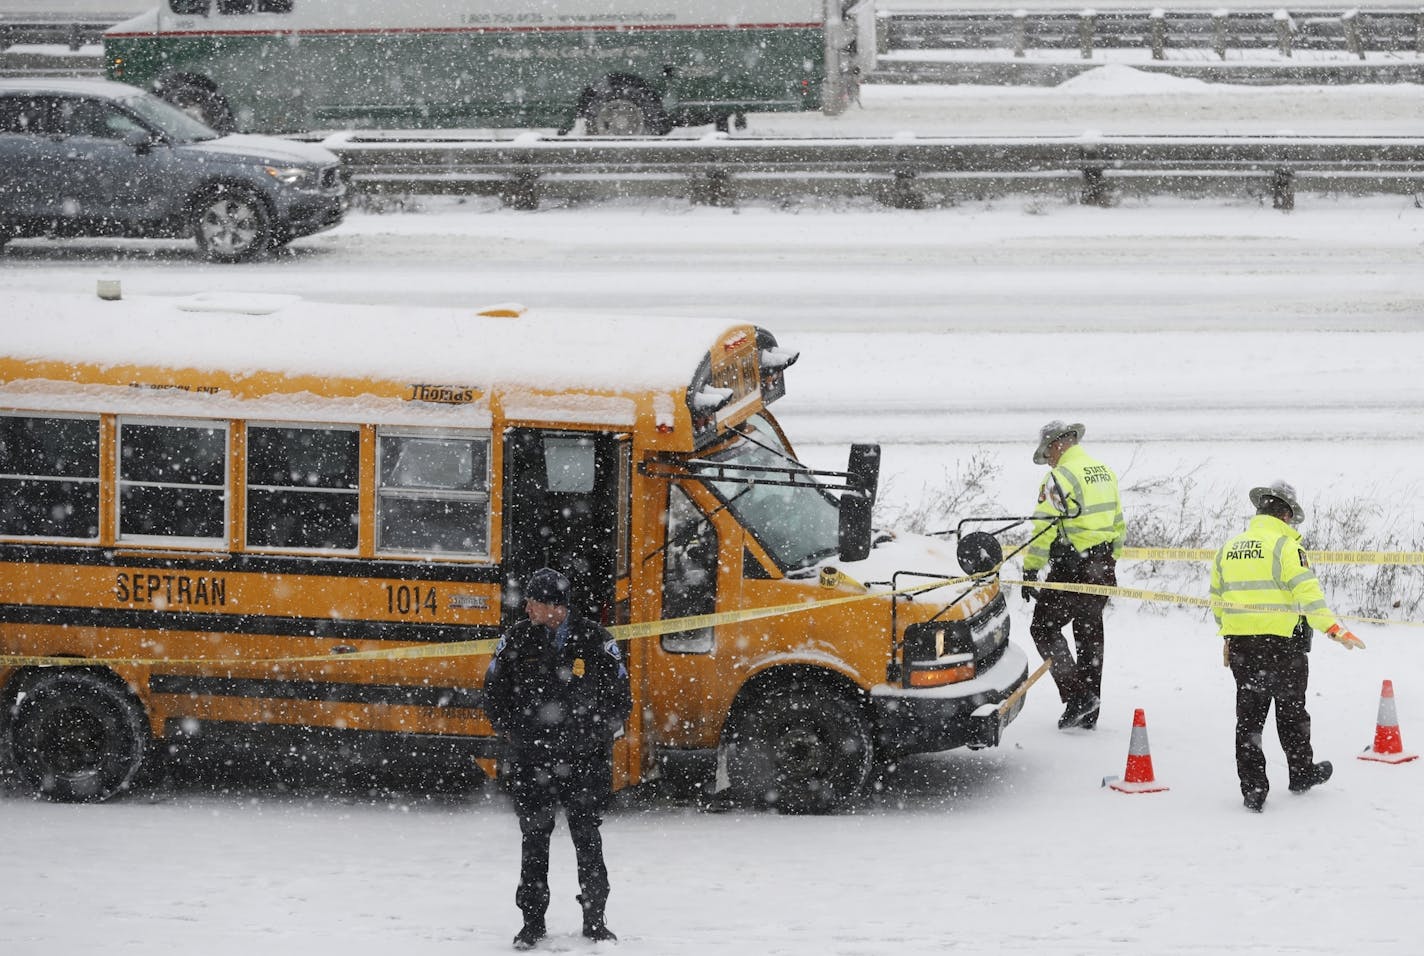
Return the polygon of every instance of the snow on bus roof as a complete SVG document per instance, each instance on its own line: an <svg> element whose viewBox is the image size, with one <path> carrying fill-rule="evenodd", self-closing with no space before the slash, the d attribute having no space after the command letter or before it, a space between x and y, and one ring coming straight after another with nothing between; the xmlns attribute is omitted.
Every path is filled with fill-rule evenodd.
<svg viewBox="0 0 1424 956"><path fill-rule="evenodd" d="M18 293L7 304L11 318L2 349L9 358L107 366L126 365L223 371L236 374L261 372L399 381L467 383L485 389L504 387L622 393L687 387L701 360L724 333L742 322L683 317L654 318L570 311L527 311L512 305L463 309L316 303L276 294L208 293L186 297L128 296L116 301L99 301L93 295Z"/></svg>

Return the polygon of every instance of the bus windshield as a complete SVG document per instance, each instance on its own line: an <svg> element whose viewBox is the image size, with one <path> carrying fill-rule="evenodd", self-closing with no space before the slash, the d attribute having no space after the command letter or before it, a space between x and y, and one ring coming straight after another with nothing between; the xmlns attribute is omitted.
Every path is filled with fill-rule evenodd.
<svg viewBox="0 0 1424 956"><path fill-rule="evenodd" d="M755 537L785 572L814 566L821 558L837 553L839 520L837 501L817 484L815 479L803 465L744 438L709 456L731 480L717 480L709 476L705 480L738 519ZM778 469L777 473L750 471L737 475L735 465ZM767 483L790 481L805 482L796 486Z"/></svg>

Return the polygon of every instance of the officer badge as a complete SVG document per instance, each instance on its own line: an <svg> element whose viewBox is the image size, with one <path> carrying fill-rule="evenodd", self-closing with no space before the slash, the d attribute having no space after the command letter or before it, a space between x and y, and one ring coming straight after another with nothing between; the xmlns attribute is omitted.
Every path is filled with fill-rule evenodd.
<svg viewBox="0 0 1424 956"><path fill-rule="evenodd" d="M585 661L581 658L573 660L572 669L572 673L575 678L581 678L585 672Z"/></svg>
<svg viewBox="0 0 1424 956"><path fill-rule="evenodd" d="M1064 514L1068 510L1066 506L1065 497L1056 482L1051 482L1045 486L1048 500L1056 511Z"/></svg>

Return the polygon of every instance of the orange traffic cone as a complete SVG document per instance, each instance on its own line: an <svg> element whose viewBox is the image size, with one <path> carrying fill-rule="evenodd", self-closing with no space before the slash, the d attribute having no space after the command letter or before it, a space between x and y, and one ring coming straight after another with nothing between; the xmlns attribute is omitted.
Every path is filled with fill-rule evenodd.
<svg viewBox="0 0 1424 956"><path fill-rule="evenodd" d="M1417 759L1418 755L1404 752L1395 706L1392 681L1384 679L1379 707L1376 732L1372 748L1359 755L1358 759L1395 764L1406 762Z"/></svg>
<svg viewBox="0 0 1424 956"><path fill-rule="evenodd" d="M1109 784L1112 789L1126 793L1148 793L1169 790L1167 786L1158 784L1155 780L1147 735L1144 710L1139 708L1135 710L1125 773L1123 779Z"/></svg>

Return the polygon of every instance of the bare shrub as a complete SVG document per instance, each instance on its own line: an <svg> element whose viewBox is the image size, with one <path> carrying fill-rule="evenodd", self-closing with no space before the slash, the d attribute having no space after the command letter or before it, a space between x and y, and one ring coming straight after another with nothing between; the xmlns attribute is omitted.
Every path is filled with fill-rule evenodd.
<svg viewBox="0 0 1424 956"><path fill-rule="evenodd" d="M1135 458L1119 473L1128 523L1128 547L1214 550L1245 527L1253 512L1237 488L1204 481L1202 464L1164 475L1137 476ZM1303 544L1308 550L1337 551L1419 552L1424 549L1424 534L1411 512L1388 503L1418 499L1412 489L1355 487L1336 500L1310 501L1308 521L1303 528ZM920 533L939 534L954 530L961 518L1024 512L1023 502L1005 507L999 500L998 482L1002 469L993 455L981 450L945 469L943 483L926 486L917 501L879 515L881 525ZM1332 609L1339 614L1398 620L1416 618L1424 607L1424 567L1367 563L1353 564L1317 562L1316 569ZM1202 560L1150 560L1123 562L1118 569L1122 585L1203 598L1208 593L1209 567ZM1022 528L1004 535L1006 552L1027 536ZM1165 614L1173 605L1145 601L1141 607ZM1189 612L1207 619L1210 613L1193 607Z"/></svg>
<svg viewBox="0 0 1424 956"><path fill-rule="evenodd" d="M991 455L978 450L966 461L958 461L943 470L943 484L926 485L917 503L902 505L897 509L883 508L884 514L877 514L877 524L922 534L941 534L953 530L962 518L998 513L1002 510L992 490L1001 472L1001 467Z"/></svg>

